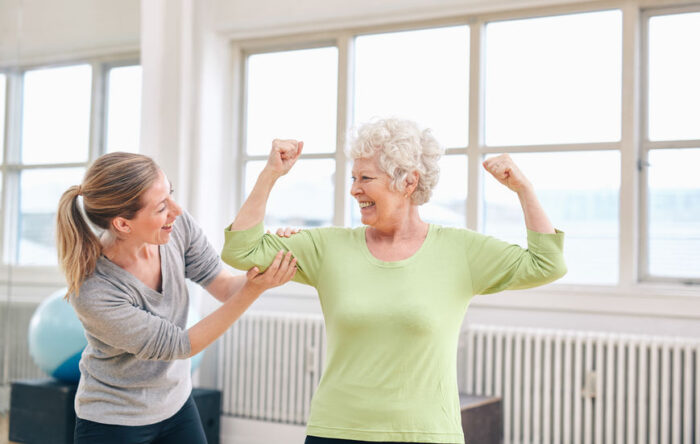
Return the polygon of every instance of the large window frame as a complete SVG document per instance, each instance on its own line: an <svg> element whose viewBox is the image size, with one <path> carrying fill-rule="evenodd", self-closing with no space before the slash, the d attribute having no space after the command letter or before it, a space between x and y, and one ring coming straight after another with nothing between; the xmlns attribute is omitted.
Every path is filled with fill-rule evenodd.
<svg viewBox="0 0 700 444"><path fill-rule="evenodd" d="M651 274L649 265L650 237L649 206L650 200L648 182L649 164L649 154L651 150L682 149L700 148L700 139L690 139L653 141L649 140L649 37L649 25L650 19L661 16L688 13L700 13L700 5L689 5L672 7L646 9L641 12L642 39L640 43L641 49L641 85L639 138L640 142L638 168L640 176L640 197L639 220L640 242L639 265L639 277L641 282L664 283L680 283L690 286L700 286L700 278L655 276Z"/></svg>
<svg viewBox="0 0 700 444"><path fill-rule="evenodd" d="M18 227L20 208L20 180L22 171L49 169L86 168L98 157L106 152L106 136L108 96L108 78L111 69L125 66L140 65L140 60L137 52L124 53L84 58L72 58L56 63L33 63L0 70L6 75L5 134L3 160L0 164L0 172L2 176L2 191L0 206L0 280L6 280L9 285L42 285L53 286L65 280L57 266L17 265L16 260L19 241ZM88 155L85 162L30 164L21 163L21 146L24 76L27 71L48 68L56 68L83 64L90 65L92 75Z"/></svg>
<svg viewBox="0 0 700 444"><path fill-rule="evenodd" d="M499 153L535 153L558 152L613 151L620 152L619 231L619 279L616 285L556 284L537 291L545 294L563 292L585 295L668 295L697 297L700 293L697 280L649 277L645 256L648 247L646 211L646 175L643 167L649 149L665 147L671 148L700 146L699 141L651 142L645 140L645 93L647 24L649 16L700 10L697 5L668 7L668 2L660 0L641 0L637 2L595 2L468 15L395 24L352 27L335 31L233 40L234 73L239 81L234 83L234 148L237 161L238 184L233 206L237 209L244 200L244 177L246 161L263 160L266 156L250 156L245 151L246 64L248 56L260 53L328 46L335 46L338 50L337 144L335 153L302 155L302 159L336 159L334 225L349 226L349 185L346 180L349 163L343 151L346 135L352 121L352 103L353 43L355 37L368 34L405 31L444 26L468 25L470 36L468 145L464 147L449 147L444 154L467 154L468 167L465 221L468 229L481 230L483 203L483 177L481 164L483 156ZM610 10L620 10L622 15L621 129L619 141L546 145L508 146L487 146L484 142L484 124L485 26L491 22Z"/></svg>

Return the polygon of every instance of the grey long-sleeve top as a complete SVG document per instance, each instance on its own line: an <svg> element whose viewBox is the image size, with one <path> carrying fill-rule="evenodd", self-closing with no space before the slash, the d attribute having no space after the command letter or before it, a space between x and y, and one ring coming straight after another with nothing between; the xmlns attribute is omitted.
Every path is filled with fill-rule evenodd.
<svg viewBox="0 0 700 444"><path fill-rule="evenodd" d="M186 328L189 300L185 278L189 279L205 287L212 282L222 268L218 255L208 242L201 229L186 212L175 220L170 242L160 246L162 281L162 291L158 292L148 287L133 275L102 256L98 260L95 272L82 284L78 297L71 295L70 300L84 326L88 343L79 364L81 375L75 401L75 409L78 417L100 423L134 426L154 424L170 417L180 409L191 392L190 365L190 343Z"/></svg>

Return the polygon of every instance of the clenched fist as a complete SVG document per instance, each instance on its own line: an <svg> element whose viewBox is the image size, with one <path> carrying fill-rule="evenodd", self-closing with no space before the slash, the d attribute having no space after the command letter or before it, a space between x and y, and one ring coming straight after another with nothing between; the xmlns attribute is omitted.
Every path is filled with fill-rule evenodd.
<svg viewBox="0 0 700 444"><path fill-rule="evenodd" d="M486 159L483 163L484 168L495 178L501 183L516 193L522 192L532 188L531 184L513 161L509 154L503 154Z"/></svg>
<svg viewBox="0 0 700 444"><path fill-rule="evenodd" d="M272 148L265 168L274 173L278 177L286 174L292 167L301 154L303 146L303 142L289 139L285 140L279 139L274 139L272 143Z"/></svg>

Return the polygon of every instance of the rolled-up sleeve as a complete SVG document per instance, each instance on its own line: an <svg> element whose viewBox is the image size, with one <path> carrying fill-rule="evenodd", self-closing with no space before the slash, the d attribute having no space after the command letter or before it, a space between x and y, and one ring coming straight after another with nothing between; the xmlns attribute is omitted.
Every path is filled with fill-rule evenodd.
<svg viewBox="0 0 700 444"><path fill-rule="evenodd" d="M558 230L552 234L539 233L528 229L527 235L528 245L527 249L484 235L475 235L468 252L470 271L474 294L489 294L508 289L514 290L534 287L546 284L556 280L565 275L567 270L563 255L564 233Z"/></svg>
<svg viewBox="0 0 700 444"><path fill-rule="evenodd" d="M148 312L132 304L125 295L117 290L112 290L106 286L93 288L88 284L81 288L80 296L70 298L74 308L87 333L105 344L132 354L142 360L168 361L188 358L191 350L188 332L173 323Z"/></svg>
<svg viewBox="0 0 700 444"><path fill-rule="evenodd" d="M203 287L208 286L216 277L222 269L222 265L219 256L209 242L200 226L196 222L188 213L183 213L183 219L185 223L186 233L183 237L185 242L184 249L185 276L189 279Z"/></svg>
<svg viewBox="0 0 700 444"><path fill-rule="evenodd" d="M268 267L280 250L292 252L293 256L297 258L297 272L293 280L305 284L315 286L322 259L322 229L303 230L287 238L269 234L265 234L262 222L246 230L233 231L226 228L225 233L225 242L222 250L221 257L226 264L241 270L247 270L256 266L262 271Z"/></svg>

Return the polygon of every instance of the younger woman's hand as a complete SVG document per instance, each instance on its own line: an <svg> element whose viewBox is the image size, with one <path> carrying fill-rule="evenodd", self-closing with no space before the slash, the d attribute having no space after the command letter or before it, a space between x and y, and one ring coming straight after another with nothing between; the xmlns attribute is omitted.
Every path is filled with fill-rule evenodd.
<svg viewBox="0 0 700 444"><path fill-rule="evenodd" d="M287 238L291 237L291 235L299 233L302 230L299 228L284 227L286 228L280 228L276 231L276 235L280 237L284 237ZM269 230L267 230L267 234L271 234Z"/></svg>
<svg viewBox="0 0 700 444"><path fill-rule="evenodd" d="M254 267L248 271L246 275L247 281L245 285L253 288L261 293L271 288L279 286L291 280L294 276L296 272L296 258L293 258L291 251L286 253L279 251L270 266L266 269L264 273L260 273L258 267Z"/></svg>

